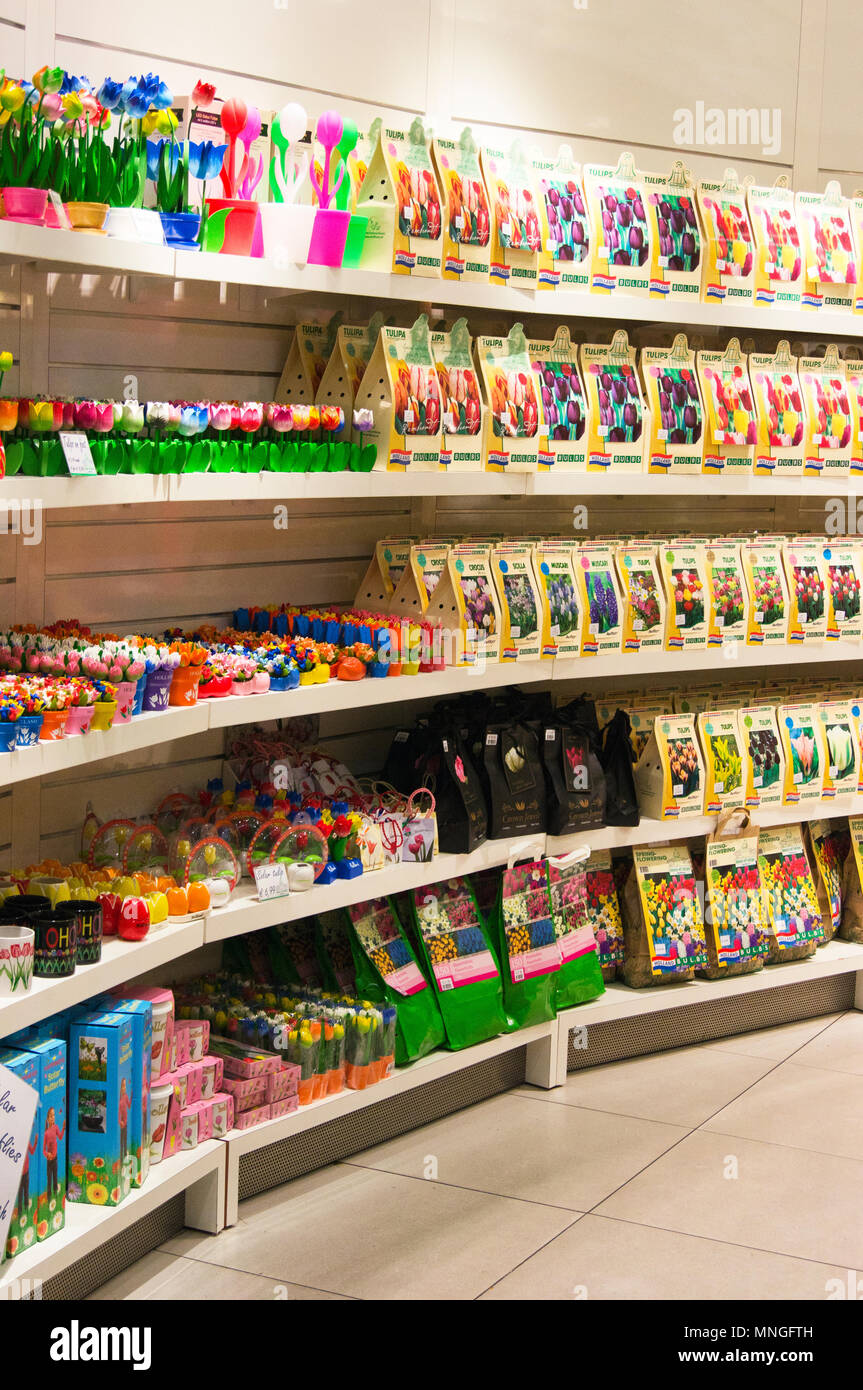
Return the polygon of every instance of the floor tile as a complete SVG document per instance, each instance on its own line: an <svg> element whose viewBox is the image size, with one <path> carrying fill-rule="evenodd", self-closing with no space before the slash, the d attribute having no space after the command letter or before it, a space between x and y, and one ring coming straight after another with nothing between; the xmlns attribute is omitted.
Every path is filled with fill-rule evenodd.
<svg viewBox="0 0 863 1390"><path fill-rule="evenodd" d="M97 1300L198 1301L203 1299L222 1301L295 1301L340 1299L345 1296L274 1281L272 1279L221 1266L188 1259L161 1251L153 1251L90 1296Z"/></svg>
<svg viewBox="0 0 863 1390"><path fill-rule="evenodd" d="M824 1155L863 1159L863 1076L836 1070L824 1070L790 1061L781 1064L750 1090L732 1102L705 1124L705 1130L809 1150Z"/></svg>
<svg viewBox="0 0 863 1390"><path fill-rule="evenodd" d="M284 1281L288 1280L368 1299L473 1299L575 1220L571 1212L341 1164L297 1180L280 1189L241 1204L241 1224L212 1238L185 1231L164 1244L164 1249Z"/></svg>
<svg viewBox="0 0 863 1390"><path fill-rule="evenodd" d="M778 1061L785 1060L821 1032L835 1023L843 1014L835 1013L718 1039L705 1045L712 1050L718 1050Z"/></svg>
<svg viewBox="0 0 863 1390"><path fill-rule="evenodd" d="M793 1055L794 1065L813 1066L829 1070L834 1069L841 1072L863 1075L863 1012L856 1011L842 1016Z"/></svg>
<svg viewBox="0 0 863 1390"><path fill-rule="evenodd" d="M699 1130L602 1204L594 1214L611 1216L663 1229L700 1235L753 1248L839 1265L846 1269L863 1270L863 1161L841 1158L830 1159L802 1150ZM736 1161L738 1178L728 1177L732 1159Z"/></svg>
<svg viewBox="0 0 863 1390"><path fill-rule="evenodd" d="M519 1093L561 1104L662 1122L691 1129L698 1126L768 1072L773 1062L721 1053L703 1046L695 1046L608 1064L569 1075L565 1086L546 1092L533 1087L520 1087Z"/></svg>
<svg viewBox="0 0 863 1390"><path fill-rule="evenodd" d="M150 1298L173 1277L178 1265L190 1265L189 1261L180 1260L177 1256L154 1249L91 1294L88 1298L95 1301L128 1299L141 1300Z"/></svg>
<svg viewBox="0 0 863 1390"><path fill-rule="evenodd" d="M433 1159L438 1182L583 1211L593 1206L685 1135L685 1128L576 1108L572 1105L547 1105L513 1093L496 1097L353 1157L351 1163L422 1178Z"/></svg>
<svg viewBox="0 0 863 1390"><path fill-rule="evenodd" d="M587 1214L483 1295L483 1300L564 1299L678 1301L683 1291L690 1300L761 1300L768 1289L770 1298L786 1300L823 1300L829 1279L839 1279L845 1287L846 1269L828 1265Z"/></svg>

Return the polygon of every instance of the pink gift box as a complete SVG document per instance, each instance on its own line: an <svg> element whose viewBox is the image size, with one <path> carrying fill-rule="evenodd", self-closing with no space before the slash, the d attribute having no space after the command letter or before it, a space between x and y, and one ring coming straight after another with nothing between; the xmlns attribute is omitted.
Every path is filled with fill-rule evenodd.
<svg viewBox="0 0 863 1390"><path fill-rule="evenodd" d="M211 1099L199 1101L192 1109L196 1112L198 1119L198 1144L202 1143L213 1137L213 1103Z"/></svg>
<svg viewBox="0 0 863 1390"><path fill-rule="evenodd" d="M266 1099L271 1102L278 1101L284 1098L297 1095L301 1069L295 1064L286 1065L278 1072L267 1077L267 1094Z"/></svg>
<svg viewBox="0 0 863 1390"><path fill-rule="evenodd" d="M218 1036L213 1036L210 1040L210 1054L222 1057L224 1068L224 1075L241 1079L265 1075L280 1069L280 1059L276 1054L266 1053Z"/></svg>
<svg viewBox="0 0 863 1390"><path fill-rule="evenodd" d="M226 1076L223 1080L223 1089L234 1098L235 1113L247 1110L261 1104L265 1103L268 1099L267 1091L269 1078L265 1076L247 1078L243 1079Z"/></svg>
<svg viewBox="0 0 863 1390"><path fill-rule="evenodd" d="M272 1102L270 1106L271 1114L271 1118L274 1119L297 1110L299 1105L298 1094L294 1093Z"/></svg>
<svg viewBox="0 0 863 1390"><path fill-rule="evenodd" d="M201 1061L208 1051L210 1028L209 1021L201 1019L177 1019L175 1023L175 1032L179 1039L185 1035L183 1045L187 1050L188 1054L185 1060L193 1062Z"/></svg>
<svg viewBox="0 0 863 1390"><path fill-rule="evenodd" d="M268 1103L235 1115L235 1129L244 1130L255 1126L267 1121L271 1118L271 1107Z"/></svg>
<svg viewBox="0 0 863 1390"><path fill-rule="evenodd" d="M173 1070L177 1070L183 1066L188 1065L190 1059L189 1034L178 1031L177 1020L174 1021L171 1042L171 1053L173 1064Z"/></svg>
<svg viewBox="0 0 863 1390"><path fill-rule="evenodd" d="M181 1146L183 1150L195 1149L199 1141L199 1113L197 1105L184 1109L181 1113Z"/></svg>
<svg viewBox="0 0 863 1390"><path fill-rule="evenodd" d="M202 1072L201 1063L189 1063L178 1067L174 1077L185 1078L185 1101L184 1108L194 1105L202 1099Z"/></svg>
<svg viewBox="0 0 863 1390"><path fill-rule="evenodd" d="M175 1096L182 1111L189 1103L187 1098L188 1076L186 1072L171 1071L164 1074L160 1079L160 1084L169 1084L173 1086Z"/></svg>
<svg viewBox="0 0 863 1390"><path fill-rule="evenodd" d="M163 1149L163 1161L175 1155L180 1150L182 1138L181 1108L175 1094L171 1100L169 1108L166 1131Z"/></svg>
<svg viewBox="0 0 863 1390"><path fill-rule="evenodd" d="M212 1099L213 1138L223 1138L234 1126L234 1104L232 1096L225 1093L217 1092Z"/></svg>
<svg viewBox="0 0 863 1390"><path fill-rule="evenodd" d="M202 1099L211 1099L216 1093L222 1089L223 1075L222 1059L207 1055L200 1062L201 1072Z"/></svg>

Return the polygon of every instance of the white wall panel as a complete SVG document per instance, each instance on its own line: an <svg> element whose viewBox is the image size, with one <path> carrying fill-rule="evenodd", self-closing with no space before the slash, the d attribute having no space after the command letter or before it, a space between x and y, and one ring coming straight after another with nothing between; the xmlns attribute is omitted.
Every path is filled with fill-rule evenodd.
<svg viewBox="0 0 863 1390"><path fill-rule="evenodd" d="M863 47L863 10L856 0L828 0L822 108L820 114L820 166L826 178L842 175L843 192L849 193L863 184L863 144L860 139L863 128L863 91L860 80L860 54Z"/></svg>
<svg viewBox="0 0 863 1390"><path fill-rule="evenodd" d="M4 0L3 12L0 16L0 67L10 76L32 76L25 73L25 35L23 27L23 21L25 6L24 0Z"/></svg>

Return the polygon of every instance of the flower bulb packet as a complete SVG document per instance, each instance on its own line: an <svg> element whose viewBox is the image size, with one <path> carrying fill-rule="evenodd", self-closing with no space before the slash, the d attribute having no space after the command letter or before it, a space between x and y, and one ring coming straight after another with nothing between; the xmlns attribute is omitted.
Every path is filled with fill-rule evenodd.
<svg viewBox="0 0 863 1390"><path fill-rule="evenodd" d="M752 392L745 356L740 353L738 340L733 339L725 353L702 350L696 356L708 427L704 450L703 469L705 473L714 474L725 471L752 472L757 429Z"/></svg>
<svg viewBox="0 0 863 1390"><path fill-rule="evenodd" d="M296 327L274 399L279 402L314 404L327 367L333 344L333 331L330 324L300 323Z"/></svg>
<svg viewBox="0 0 863 1390"><path fill-rule="evenodd" d="M860 477L863 473L863 361L846 356L844 360L845 378L851 414L851 455L849 465L850 475ZM845 531L846 527L843 520L837 530ZM851 530L850 524L847 529Z"/></svg>
<svg viewBox="0 0 863 1390"><path fill-rule="evenodd" d="M742 747L743 741L736 711L712 709L698 714L696 720L705 774L704 809L707 815L745 806L745 784Z"/></svg>
<svg viewBox="0 0 863 1390"><path fill-rule="evenodd" d="M852 701L828 700L820 702L816 711L822 727L823 745L826 749L822 794L823 800L830 800L847 795L856 795L861 773L861 759L858 729L852 711Z"/></svg>
<svg viewBox="0 0 863 1390"><path fill-rule="evenodd" d="M697 734L695 717L691 715L666 715L655 718L652 733L636 765L634 774L640 812L644 816L659 820L675 820L703 814L704 772Z"/></svg>
<svg viewBox="0 0 863 1390"><path fill-rule="evenodd" d="M595 293L648 295L650 280L651 230L644 185L630 155L624 155L618 167L589 164L584 167L583 180L590 221L590 290Z"/></svg>
<svg viewBox="0 0 863 1390"><path fill-rule="evenodd" d="M822 554L827 566L828 586L827 641L840 640L854 642L863 640L863 612L861 608L861 584L863 580L863 549L859 544L838 539L823 548Z"/></svg>
<svg viewBox="0 0 863 1390"><path fill-rule="evenodd" d="M578 364L578 348L572 344L568 328L562 325L551 342L536 340L528 342L528 352L540 397L540 419L538 463L540 471L553 469L583 471L587 468L588 436L588 403Z"/></svg>
<svg viewBox="0 0 863 1390"><path fill-rule="evenodd" d="M497 915L498 947L502 961L505 1008L520 1028L555 1018L556 975L562 964L560 946L556 938L544 861L536 861L503 870Z"/></svg>
<svg viewBox="0 0 863 1390"><path fill-rule="evenodd" d="M637 371L635 348L630 346L625 331L617 330L611 345L584 344L580 349L581 368L588 402L587 464L588 471L642 472L644 467L645 434L644 423L644 403Z"/></svg>
<svg viewBox="0 0 863 1390"><path fill-rule="evenodd" d="M707 978L725 978L761 969L770 946L769 928L765 914L758 859L759 831L754 828L733 835L725 835L720 831L708 837L705 853L705 880L707 893L706 932L710 966L703 972Z"/></svg>
<svg viewBox="0 0 863 1390"><path fill-rule="evenodd" d="M693 978L695 971L708 963L703 915L689 849L683 844L666 847L645 847L634 850L634 873L629 876L625 890L626 908L624 932L625 944L624 978L627 984L637 987Z"/></svg>
<svg viewBox="0 0 863 1390"><path fill-rule="evenodd" d="M539 448L539 391L521 324L515 324L506 338L481 337L476 340L475 351L478 374L482 382L485 410L483 414L483 444L485 465L491 472L534 472L537 468Z"/></svg>
<svg viewBox="0 0 863 1390"><path fill-rule="evenodd" d="M704 263L701 296L704 303L721 303L748 304L752 302L754 290L754 242L746 204L746 190L729 180L724 183L701 181L698 185L697 196L704 232Z"/></svg>
<svg viewBox="0 0 863 1390"><path fill-rule="evenodd" d="M822 923L822 936L819 944L824 944L835 936L841 923L843 914L842 887L843 864L850 847L850 837L846 830L827 820L813 820L805 827L804 840L816 888Z"/></svg>
<svg viewBox="0 0 863 1390"><path fill-rule="evenodd" d="M411 542L409 538L390 538L378 540L368 568L357 592L355 606L361 609L386 609L392 600L405 569L409 563Z"/></svg>
<svg viewBox="0 0 863 1390"><path fill-rule="evenodd" d="M707 643L709 609L706 564L706 548L703 544L686 539L678 539L659 546L660 571L665 589L666 605L665 650L680 651L694 647L704 647Z"/></svg>
<svg viewBox="0 0 863 1390"><path fill-rule="evenodd" d="M641 699L634 707L625 701L614 701L608 708L607 718L601 717L602 724L609 722L619 705L629 710L630 728L630 737L636 762L640 757L653 734L656 717L665 717L672 712L670 695L668 699Z"/></svg>
<svg viewBox="0 0 863 1390"><path fill-rule="evenodd" d="M668 175L644 173L642 177L651 232L650 243L651 248L649 289L651 298L683 303L699 301L702 270L702 234L699 226L696 190L682 162L677 160Z"/></svg>
<svg viewBox="0 0 863 1390"><path fill-rule="evenodd" d="M538 191L542 238L538 267L539 289L588 291L589 285L590 225L580 166L575 163L569 146L562 146L556 160L533 159L534 185Z"/></svg>
<svg viewBox="0 0 863 1390"><path fill-rule="evenodd" d="M622 597L617 579L614 556L615 546L610 543L588 543L583 546L576 565L581 613L581 656L620 652L622 641Z"/></svg>
<svg viewBox="0 0 863 1390"><path fill-rule="evenodd" d="M587 890L584 861L569 865L550 859L545 861L555 938L561 953L561 967L556 977L555 1006L557 1011L578 1005L605 992L597 950L597 945L587 908Z"/></svg>
<svg viewBox="0 0 863 1390"><path fill-rule="evenodd" d="M412 917L429 976L433 980L449 1046L454 1049L469 1046L497 1036L506 1028L500 973L492 950L488 931L469 880L460 878L415 889L411 896Z"/></svg>
<svg viewBox="0 0 863 1390"><path fill-rule="evenodd" d="M821 800L826 766L828 756L823 726L819 717L817 705L812 703L780 704L777 709L777 723L785 757L785 781L782 805L787 806L810 803Z"/></svg>
<svg viewBox="0 0 863 1390"><path fill-rule="evenodd" d="M609 850L592 851L584 865L587 920L592 929L603 979L607 981L615 979L622 967L624 955L623 927L617 890L612 869L611 854Z"/></svg>
<svg viewBox="0 0 863 1390"><path fill-rule="evenodd" d="M435 136L432 148L444 205L443 224L442 277L446 280L458 280L470 283L488 283L491 241L491 216L489 199L480 163L480 150L467 126L457 141Z"/></svg>
<svg viewBox="0 0 863 1390"><path fill-rule="evenodd" d="M497 589L501 621L500 660L537 660L541 653L541 603L534 571L530 546L505 543L492 551L491 566Z"/></svg>
<svg viewBox="0 0 863 1390"><path fill-rule="evenodd" d="M841 891L842 897L842 915L837 934L843 939L863 944L863 817L849 817L848 823L850 846L843 862Z"/></svg>
<svg viewBox="0 0 863 1390"><path fill-rule="evenodd" d="M789 595L789 616L787 639L792 644L823 642L826 638L828 615L827 597L829 578L823 543L811 537L797 537L784 543L782 549L784 566Z"/></svg>
<svg viewBox="0 0 863 1390"><path fill-rule="evenodd" d="M822 193L797 192L795 202L802 234L803 252L803 280L802 307L815 310L826 309L854 309L858 276L858 259L849 204L842 196L839 184L833 180Z"/></svg>
<svg viewBox="0 0 863 1390"><path fill-rule="evenodd" d="M696 367L696 354L688 348L685 336L679 335L672 349L642 348L640 362L648 426L645 454L648 472L660 474L689 474L702 472L705 439L704 412Z"/></svg>
<svg viewBox="0 0 863 1390"><path fill-rule="evenodd" d="M766 538L742 544L741 551L748 595L748 628L746 641L749 645L782 644L786 642L789 618L789 598L782 557L782 543L777 539Z"/></svg>
<svg viewBox="0 0 863 1390"><path fill-rule="evenodd" d="M489 275L492 283L533 290L538 286L538 259L542 238L542 226L533 167L520 143L516 141L508 151L487 147L482 148L481 164L491 208L491 241Z"/></svg>
<svg viewBox="0 0 863 1390"><path fill-rule="evenodd" d="M366 368L373 353L384 316L376 314L366 327L339 325L328 361L315 396L315 404L320 407L339 406L344 411L345 438L363 442L363 433L353 428L354 407Z"/></svg>
<svg viewBox="0 0 863 1390"><path fill-rule="evenodd" d="M392 611L397 617L407 612L417 616L425 613L446 571L450 545L445 542L431 540L427 542L412 542L409 548L408 561L390 605Z"/></svg>
<svg viewBox="0 0 863 1390"><path fill-rule="evenodd" d="M766 915L772 936L766 964L803 958L814 954L822 932L822 923L815 886L806 854L799 824L764 829L760 831L758 860Z"/></svg>
<svg viewBox="0 0 863 1390"><path fill-rule="evenodd" d="M475 665L482 660L498 661L500 654L501 616L496 586L492 576L490 547L483 544L454 546L449 553L446 572L448 584L454 594L461 641L456 664L463 665Z"/></svg>
<svg viewBox="0 0 863 1390"><path fill-rule="evenodd" d="M718 538L708 542L705 551L707 590L709 605L708 646L716 648L736 640L745 641L748 629L748 594L739 543L733 539Z"/></svg>
<svg viewBox="0 0 863 1390"><path fill-rule="evenodd" d="M373 426L367 433L367 442L375 446L377 453L375 468L399 472L439 470L441 446L441 411L440 390L429 338L427 316L421 315L411 329L383 327L359 388L356 404L358 410L369 409L373 412Z"/></svg>
<svg viewBox="0 0 863 1390"><path fill-rule="evenodd" d="M790 355L787 341L782 341L776 354L750 352L748 361L749 375L755 406L757 430L754 458L754 473L759 476L801 476L803 471L805 443L804 438L805 423L802 387L799 379L797 358Z"/></svg>
<svg viewBox="0 0 863 1390"><path fill-rule="evenodd" d="M800 307L803 284L802 239L793 189L778 184L772 187L749 186L747 200L755 247L754 278L754 298L756 303L794 308Z"/></svg>
<svg viewBox="0 0 863 1390"><path fill-rule="evenodd" d="M749 810L782 806L786 775L786 764L784 747L777 726L776 707L772 704L744 705L738 712L738 721L744 748L745 805Z"/></svg>
<svg viewBox="0 0 863 1390"><path fill-rule="evenodd" d="M623 621L622 648L624 652L635 652L652 648L659 650L664 646L665 612L665 594L657 563L655 548L652 544L634 544L618 548L615 558L623 602Z"/></svg>
<svg viewBox="0 0 863 1390"><path fill-rule="evenodd" d="M538 541L534 547L533 558L541 605L541 642L540 653L542 657L574 657L580 654L581 636L578 581L576 571L579 564L579 547L567 542Z"/></svg>
<svg viewBox="0 0 863 1390"><path fill-rule="evenodd" d="M430 339L438 380L441 404L442 436L440 463L446 470L455 472L479 470L483 465L482 407L479 379L472 358L471 341L465 318L460 318L449 332L433 332Z"/></svg>
<svg viewBox="0 0 863 1390"><path fill-rule="evenodd" d="M849 474L852 451L853 419L845 368L835 344L830 344L826 350L823 358L801 357L798 364L806 417L804 471L807 476L828 476L841 479Z"/></svg>
<svg viewBox="0 0 863 1390"><path fill-rule="evenodd" d="M362 268L403 275L436 279L441 275L442 239L441 197L425 131L418 117L408 131L381 126L376 145L357 196L356 212L369 218L362 258Z"/></svg>

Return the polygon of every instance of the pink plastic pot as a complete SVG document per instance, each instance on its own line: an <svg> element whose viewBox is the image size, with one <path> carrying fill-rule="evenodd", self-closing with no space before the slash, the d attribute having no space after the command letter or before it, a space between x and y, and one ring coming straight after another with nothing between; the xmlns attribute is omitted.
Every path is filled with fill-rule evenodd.
<svg viewBox="0 0 863 1390"><path fill-rule="evenodd" d="M240 681L232 680L231 693L234 695L246 696L255 693L254 688L254 680Z"/></svg>
<svg viewBox="0 0 863 1390"><path fill-rule="evenodd" d="M44 225L48 201L47 191L26 187L4 187L2 191L6 217L10 220L23 222L34 225Z"/></svg>
<svg viewBox="0 0 863 1390"><path fill-rule="evenodd" d="M268 673L258 671L254 677L252 683L254 689L254 693L264 693L268 691L270 687L270 677Z"/></svg>
<svg viewBox="0 0 863 1390"><path fill-rule="evenodd" d="M341 209L317 209L307 263L336 267L342 264L350 221L350 213Z"/></svg>
<svg viewBox="0 0 863 1390"><path fill-rule="evenodd" d="M81 735L87 733L93 718L95 705L88 706L73 706L69 708L65 731L66 736Z"/></svg>
<svg viewBox="0 0 863 1390"><path fill-rule="evenodd" d="M138 683L137 681L125 681L117 683L117 710L114 720L114 724L125 724L131 722Z"/></svg>

